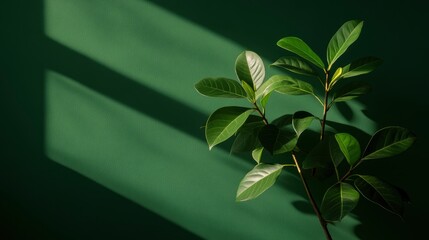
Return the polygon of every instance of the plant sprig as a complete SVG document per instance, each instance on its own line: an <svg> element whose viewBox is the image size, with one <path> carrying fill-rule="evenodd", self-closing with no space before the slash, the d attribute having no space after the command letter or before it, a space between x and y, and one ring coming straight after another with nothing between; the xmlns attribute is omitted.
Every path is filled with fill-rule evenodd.
<svg viewBox="0 0 429 240"><path fill-rule="evenodd" d="M236 197L236 201L246 201L256 198L272 186L285 167L294 166L300 176L308 198L327 238L332 239L327 227L329 223L340 221L356 207L361 196L368 200L397 215L402 216L407 197L403 196L404 192L374 176L355 173L356 168L367 161L392 157L402 153L411 147L417 137L404 127L394 126L385 127L375 132L363 150L355 137L346 132L332 133L325 130L329 110L337 103L351 100L370 92L371 88L368 83L347 79L373 72L382 63L381 59L371 56L360 58L344 66L335 68L335 63L359 37L363 26L363 21L352 20L344 23L332 37L328 44L326 52L326 63L301 39L293 36L280 39L277 46L295 55L281 57L271 65L287 70L294 75L273 75L266 80L264 63L259 55L251 51L244 51L236 58L235 67L237 80L221 77L201 79L195 86L196 90L204 96L228 98L246 98L250 104L246 107L240 106L227 106L216 110L209 117L205 126L205 136L210 149L232 137L236 137L231 147L233 151L250 151L256 163L255 167L245 175L239 185ZM293 95L311 95L322 105L322 115L318 117L306 111L300 111L290 114L286 114L277 119L270 121L266 118L266 109L270 96L275 93ZM327 188L320 204L316 202L307 183L307 178L316 176L312 175L304 175L304 171L310 170L314 173L323 168L333 173L334 179L331 186ZM304 146L310 151L303 153L298 141L308 129L314 120L320 121L320 140L315 146ZM273 155L290 154L293 160L291 164L267 163L262 159L264 150ZM319 97L310 81L298 79L303 75L313 77L321 83L323 95ZM302 153L301 159L296 156L298 152Z"/></svg>

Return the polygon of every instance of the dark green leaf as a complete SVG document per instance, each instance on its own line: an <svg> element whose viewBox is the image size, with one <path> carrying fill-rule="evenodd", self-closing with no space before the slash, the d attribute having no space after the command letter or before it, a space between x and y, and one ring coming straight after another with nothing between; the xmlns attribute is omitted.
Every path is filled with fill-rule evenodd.
<svg viewBox="0 0 429 240"><path fill-rule="evenodd" d="M279 117L272 121L272 124L278 127L278 128L282 128L289 125L292 126L292 122L293 116L292 114L286 114Z"/></svg>
<svg viewBox="0 0 429 240"><path fill-rule="evenodd" d="M401 195L394 186L384 182L375 177L366 175L355 175L359 177L355 179L354 183L359 192L367 199L372 202L397 215L402 216L404 207Z"/></svg>
<svg viewBox="0 0 429 240"><path fill-rule="evenodd" d="M305 75L313 76L317 76L317 74L311 66L297 57L287 56L279 59L271 65L281 67L295 73Z"/></svg>
<svg viewBox="0 0 429 240"><path fill-rule="evenodd" d="M257 147L261 147L258 137L259 130L265 125L260 116L250 115L246 121L238 131L238 133L233 143L231 148L231 152L244 152L251 151Z"/></svg>
<svg viewBox="0 0 429 240"><path fill-rule="evenodd" d="M343 69L343 73L342 78L347 78L356 76L369 73L376 69L378 66L382 64L382 60L378 58L374 57L365 57L354 61L350 64L346 65Z"/></svg>
<svg viewBox="0 0 429 240"><path fill-rule="evenodd" d="M265 68L262 60L255 52L249 51L244 51L237 57L235 65L237 75L240 80L245 82L255 90L259 88L262 84L264 80L265 76Z"/></svg>
<svg viewBox="0 0 429 240"><path fill-rule="evenodd" d="M285 131L281 130L275 125L270 124L265 126L260 130L259 135L259 139L263 147L269 151L270 153L275 155L291 151L295 148L297 142L297 138L295 134Z"/></svg>
<svg viewBox="0 0 429 240"><path fill-rule="evenodd" d="M324 64L318 55L302 40L296 37L285 37L278 41L277 44L280 47L293 53L294 53L310 62L321 69L325 69Z"/></svg>
<svg viewBox="0 0 429 240"><path fill-rule="evenodd" d="M292 125L298 137L300 136L302 132L306 130L311 124L315 118L312 114L304 111L299 111L294 113L292 121Z"/></svg>
<svg viewBox="0 0 429 240"><path fill-rule="evenodd" d="M335 133L335 138L341 151L344 155L346 159L350 166L354 166L354 165L360 158L361 152L360 145L356 138L351 135L347 133L337 133L336 135Z"/></svg>
<svg viewBox="0 0 429 240"><path fill-rule="evenodd" d="M331 158L329 150L329 140L328 138L324 138L324 139L315 145L307 155L302 164L303 169L308 169L321 167L324 168L328 168L332 165L330 160Z"/></svg>
<svg viewBox="0 0 429 240"><path fill-rule="evenodd" d="M205 131L206 139L210 149L216 145L226 140L230 137L235 134L238 129L243 125L248 117L254 110L254 109L245 108L241 107L224 107L217 110L210 115L207 122Z"/></svg>
<svg viewBox="0 0 429 240"><path fill-rule="evenodd" d="M336 168L338 167L343 160L344 159L344 155L341 150L335 138L330 138L329 145L329 151L331 160L335 167Z"/></svg>
<svg viewBox="0 0 429 240"><path fill-rule="evenodd" d="M341 221L341 219L353 210L357 204L359 199L359 193L354 189L352 185L343 182L334 185L327 190L323 198L320 210L324 219L328 221Z"/></svg>
<svg viewBox="0 0 429 240"><path fill-rule="evenodd" d="M349 82L343 86L334 93L333 100L335 102L340 102L350 100L370 92L371 88L369 84L361 82Z"/></svg>
<svg viewBox="0 0 429 240"><path fill-rule="evenodd" d="M195 84L195 88L200 94L211 97L217 97L238 98L245 98L247 95L245 91L242 87L237 81L225 78L205 78Z"/></svg>
<svg viewBox="0 0 429 240"><path fill-rule="evenodd" d="M327 51L328 71L334 63L348 48L352 44L357 40L360 34L363 25L363 21L352 20L343 24L333 36L328 44Z"/></svg>
<svg viewBox="0 0 429 240"><path fill-rule="evenodd" d="M397 155L403 152L409 148L414 142L416 138L414 134L408 130L404 128L395 126L391 126L382 129L376 132L372 137L365 150L363 160L376 159L389 157Z"/></svg>
<svg viewBox="0 0 429 240"><path fill-rule="evenodd" d="M257 165L249 172L246 175L241 181L239 185L236 197L236 201L245 201L253 199L257 197L273 185L280 174L283 166L279 164L273 164L275 165L261 163Z"/></svg>

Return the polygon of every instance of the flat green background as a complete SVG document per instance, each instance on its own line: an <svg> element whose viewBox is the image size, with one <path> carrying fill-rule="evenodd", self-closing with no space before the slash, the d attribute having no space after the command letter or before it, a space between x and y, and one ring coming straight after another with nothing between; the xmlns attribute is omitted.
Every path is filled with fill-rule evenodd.
<svg viewBox="0 0 429 240"><path fill-rule="evenodd" d="M363 56L374 55L384 59L384 64L374 73L365 77L373 85L373 93L349 104L341 104L331 111L330 119L340 124L351 123L363 146L375 129L390 125L404 126L416 133L419 138L411 150L396 158L367 163L367 170L407 190L413 203L406 208L404 221L364 200L343 222L330 227L334 239L414 239L425 233L427 210L424 184L428 165L424 147L428 145L428 133L424 120L429 108L425 90L429 88L426 73L428 7L418 1L255 1L226 1L62 0L14 1L0 4L0 60L0 127L0 238L9 239L323 239L322 230L305 199L303 190L295 174L283 172L277 184L258 199L238 204L234 200L237 184L253 164L248 155L230 155L227 142L209 152L201 127L211 112L222 105L244 105L242 101L219 100L202 97L192 88L195 82L207 76L235 77L233 67L236 56L243 50L252 50L261 55L270 74L276 72L268 65L286 53L274 45L280 38L293 35L303 39L322 57L329 39L342 23L351 19L363 19L365 23L360 39L350 48L342 62ZM317 104L309 97L274 96L269 108L269 118L301 109L320 115Z"/></svg>

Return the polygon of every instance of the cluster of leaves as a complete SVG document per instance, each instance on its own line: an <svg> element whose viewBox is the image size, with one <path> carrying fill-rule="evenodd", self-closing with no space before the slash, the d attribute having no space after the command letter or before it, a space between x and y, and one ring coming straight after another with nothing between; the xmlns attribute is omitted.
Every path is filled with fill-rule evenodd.
<svg viewBox="0 0 429 240"><path fill-rule="evenodd" d="M387 158L400 154L409 148L415 140L415 135L405 128L393 126L383 128L374 133L363 150L355 137L345 132L330 133L325 131L327 113L335 103L348 101L369 92L370 84L347 79L372 72L382 63L381 59L374 57L363 57L333 71L334 64L359 37L364 22L357 20L352 20L343 24L333 36L327 46L327 65L302 39L295 37L285 37L278 41L276 45L294 54L279 59L271 65L288 70L293 75L273 75L265 81L265 68L262 59L253 51L244 51L236 58L235 71L239 81L227 78L204 78L194 85L196 90L203 95L211 97L242 98L249 100L249 107L235 106L227 106L216 110L209 117L205 126L205 136L210 149L232 137L235 137L232 147L233 152L249 151L256 163L255 167L245 175L239 185L236 198L239 202L255 198L273 185L284 167L296 167L299 173L307 169L331 169L334 182L326 191L322 201L319 205L321 216L325 222L339 221L357 206L360 195L389 211L401 216L406 198L402 191L374 176L354 173L357 167L368 160ZM266 117L266 109L270 96L274 93L293 95L311 95L323 107L323 116L319 117L305 111L299 111L292 114L286 114L270 122ZM308 129L314 120L321 123L320 140L316 145L310 147L300 146L302 133ZM292 156L293 163L266 163L262 158L264 150L274 155ZM323 95L318 95L312 83L313 79L321 83ZM310 76L310 81L297 79L299 75Z"/></svg>

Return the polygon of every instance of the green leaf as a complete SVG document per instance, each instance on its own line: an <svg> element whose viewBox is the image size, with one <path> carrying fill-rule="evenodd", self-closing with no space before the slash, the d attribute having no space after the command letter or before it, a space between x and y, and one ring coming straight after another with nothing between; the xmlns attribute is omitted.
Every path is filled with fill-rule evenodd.
<svg viewBox="0 0 429 240"><path fill-rule="evenodd" d="M335 138L341 151L344 155L346 159L350 166L354 166L354 165L360 158L361 152L360 145L356 138L351 135L347 133L337 133L336 135L335 133Z"/></svg>
<svg viewBox="0 0 429 240"><path fill-rule="evenodd" d="M324 139L316 144L307 155L304 160L302 164L302 168L304 169L308 169L320 167L325 168L329 168L330 164L330 160L331 158L329 150L329 142L328 138L324 138Z"/></svg>
<svg viewBox="0 0 429 240"><path fill-rule="evenodd" d="M354 189L351 184L341 182L343 183L338 183L329 188L326 192L323 198L320 210L324 219L328 221L341 221L341 219L353 210L357 204L359 199L359 192Z"/></svg>
<svg viewBox="0 0 429 240"><path fill-rule="evenodd" d="M339 79L341 79L343 70L340 66L334 73L332 77L331 82L329 84L329 89L333 89L332 88Z"/></svg>
<svg viewBox="0 0 429 240"><path fill-rule="evenodd" d="M263 147L267 150L274 155L283 153L291 151L295 148L297 141L296 135L280 129L274 125L270 124L265 126L260 130L259 135L259 139Z"/></svg>
<svg viewBox="0 0 429 240"><path fill-rule="evenodd" d="M333 98L333 102L341 102L350 100L370 92L372 87L368 84L363 82L349 82L340 88L334 93Z"/></svg>
<svg viewBox="0 0 429 240"><path fill-rule="evenodd" d="M262 108L265 109L269 99L271 95L271 93L268 93L268 94L262 97L260 101Z"/></svg>
<svg viewBox="0 0 429 240"><path fill-rule="evenodd" d="M321 69L325 69L325 68L324 64L320 58L304 41L299 38L295 37L287 37L280 39L277 43L278 46L293 53L294 53L310 62Z"/></svg>
<svg viewBox="0 0 429 240"><path fill-rule="evenodd" d="M263 150L264 148L262 147L261 147L254 149L252 152L252 157L259 165L262 156Z"/></svg>
<svg viewBox="0 0 429 240"><path fill-rule="evenodd" d="M287 56L279 59L271 65L281 67L295 73L305 75L314 76L318 76L317 74L311 66L297 57Z"/></svg>
<svg viewBox="0 0 429 240"><path fill-rule="evenodd" d="M231 152L242 152L251 151L257 147L260 147L261 145L258 138L259 130L265 125L261 117L253 115L250 115L240 129L237 131L238 133L233 143L231 148Z"/></svg>
<svg viewBox="0 0 429 240"><path fill-rule="evenodd" d="M310 126L312 122L315 118L312 114L304 111L298 111L293 114L292 124L293 128L297 135L299 137L303 131L304 131Z"/></svg>
<svg viewBox="0 0 429 240"><path fill-rule="evenodd" d="M236 197L236 201L245 201L253 199L257 197L273 185L280 174L283 167L283 165L277 164L266 164L262 163L257 165L249 172L245 176L241 181L239 185Z"/></svg>
<svg viewBox="0 0 429 240"><path fill-rule="evenodd" d="M195 88L200 94L211 97L215 97L238 98L245 98L247 95L245 91L240 84L236 81L231 79L223 78L205 78L195 84Z"/></svg>
<svg viewBox="0 0 429 240"><path fill-rule="evenodd" d="M343 24L337 31L333 36L328 44L327 51L328 71L334 63L348 48L352 44L357 40L360 34L363 25L363 21L352 20Z"/></svg>
<svg viewBox="0 0 429 240"><path fill-rule="evenodd" d="M291 125L292 127L292 123L293 115L291 114L286 114L279 117L272 121L272 124L278 127L278 128L282 128L286 126Z"/></svg>
<svg viewBox="0 0 429 240"><path fill-rule="evenodd" d="M242 107L224 107L217 110L211 114L207 121L205 131L206 139L210 149L216 145L226 140L234 134L245 122L248 117L255 109L251 109Z"/></svg>
<svg viewBox="0 0 429 240"><path fill-rule="evenodd" d="M348 78L360 75L369 73L376 69L376 68L382 64L382 60L378 58L369 56L371 57L366 57L356 60L349 64L344 67L343 68L343 78Z"/></svg>
<svg viewBox="0 0 429 240"><path fill-rule="evenodd" d="M314 95L313 86L310 84L300 80L290 79L282 82L277 86L276 91L280 93L292 95L304 95L309 94Z"/></svg>
<svg viewBox="0 0 429 240"><path fill-rule="evenodd" d="M284 81L288 80L292 80L293 79L289 76L285 75L273 75L273 76L268 79L268 80L264 82L256 92L256 99L258 99L262 96L266 96L283 84Z"/></svg>
<svg viewBox="0 0 429 240"><path fill-rule="evenodd" d="M247 97L250 102L254 103L255 101L255 92L252 88L252 87L248 85L245 81L242 81L242 86L246 93L247 93Z"/></svg>
<svg viewBox="0 0 429 240"><path fill-rule="evenodd" d="M365 151L363 156L363 160L376 159L389 157L397 155L403 152L409 148L415 141L416 137L413 133L406 129L401 127L395 126L389 126L391 127L386 127L378 131L373 135L368 144Z"/></svg>
<svg viewBox="0 0 429 240"><path fill-rule="evenodd" d="M333 164L334 164L335 168L337 168L343 160L344 159L344 155L341 150L336 139L334 138L330 138L329 145L329 154Z"/></svg>
<svg viewBox="0 0 429 240"><path fill-rule="evenodd" d="M403 202L401 195L394 186L384 182L375 177L366 175L354 175L359 177L355 179L354 184L357 190L367 199L372 202L393 213L399 216L402 216L404 207Z"/></svg>
<svg viewBox="0 0 429 240"><path fill-rule="evenodd" d="M255 90L259 88L262 84L264 80L265 76L265 68L262 59L255 52L249 51L244 51L237 57L235 65L237 75L240 80L245 82Z"/></svg>

